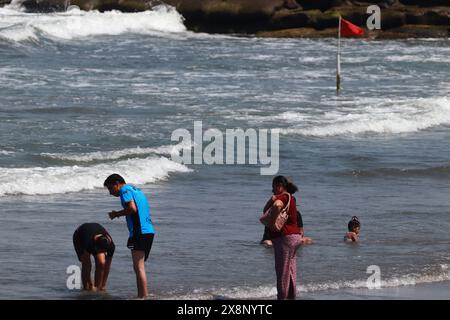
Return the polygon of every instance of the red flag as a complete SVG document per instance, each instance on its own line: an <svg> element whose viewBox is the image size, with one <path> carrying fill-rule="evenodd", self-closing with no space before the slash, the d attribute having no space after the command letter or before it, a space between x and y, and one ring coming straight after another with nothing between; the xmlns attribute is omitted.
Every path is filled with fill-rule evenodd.
<svg viewBox="0 0 450 320"><path fill-rule="evenodd" d="M361 28L342 18L341 19L341 35L345 37L346 36L355 36L362 35L364 34L364 30Z"/></svg>

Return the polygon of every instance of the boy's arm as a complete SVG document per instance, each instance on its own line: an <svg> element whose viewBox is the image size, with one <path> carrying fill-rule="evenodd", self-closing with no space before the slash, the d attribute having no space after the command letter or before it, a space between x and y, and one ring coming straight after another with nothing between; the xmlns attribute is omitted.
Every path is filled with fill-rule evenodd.
<svg viewBox="0 0 450 320"><path fill-rule="evenodd" d="M110 218L112 219L137 213L137 208L135 202L132 200L127 203L127 207L125 209L118 211L111 211L109 214Z"/></svg>

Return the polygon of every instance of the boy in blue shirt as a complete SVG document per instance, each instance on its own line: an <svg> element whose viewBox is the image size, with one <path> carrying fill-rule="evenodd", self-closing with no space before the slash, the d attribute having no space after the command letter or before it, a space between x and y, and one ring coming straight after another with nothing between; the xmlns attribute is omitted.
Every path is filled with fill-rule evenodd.
<svg viewBox="0 0 450 320"><path fill-rule="evenodd" d="M136 275L138 294L138 298L144 298L148 296L147 285L147 280L144 263L147 259L151 249L155 232L152 223L149 204L145 195L141 190L130 184L126 184L124 178L117 174L112 174L105 180L104 185L112 196L120 197L123 210L110 212L109 216L112 220L125 215L126 221L129 232L129 238L127 243L127 247L132 250L133 267Z"/></svg>

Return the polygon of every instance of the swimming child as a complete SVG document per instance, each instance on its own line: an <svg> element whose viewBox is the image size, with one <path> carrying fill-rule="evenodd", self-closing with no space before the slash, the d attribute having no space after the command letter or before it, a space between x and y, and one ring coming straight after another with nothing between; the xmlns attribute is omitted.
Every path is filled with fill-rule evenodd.
<svg viewBox="0 0 450 320"><path fill-rule="evenodd" d="M357 242L358 240L361 225L359 220L358 217L354 216L353 216L351 220L349 221L348 226L348 231L346 234L344 238L344 241L348 241Z"/></svg>

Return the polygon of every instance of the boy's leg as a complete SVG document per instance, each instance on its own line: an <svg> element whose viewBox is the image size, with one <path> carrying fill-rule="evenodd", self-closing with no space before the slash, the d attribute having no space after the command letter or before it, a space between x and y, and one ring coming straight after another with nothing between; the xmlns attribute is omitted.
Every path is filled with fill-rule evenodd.
<svg viewBox="0 0 450 320"><path fill-rule="evenodd" d="M94 284L91 279L91 262L90 255L84 248L82 240L80 236L79 228L73 233L73 243L78 259L82 264L81 274L82 278L83 290L95 290Z"/></svg>
<svg viewBox="0 0 450 320"><path fill-rule="evenodd" d="M147 278L146 276L144 263L145 259L145 251L137 250L132 250L133 267L136 275L137 286L138 292L138 296L139 298L143 298L147 297L148 293L147 288Z"/></svg>
<svg viewBox="0 0 450 320"><path fill-rule="evenodd" d="M106 266L106 257L105 253L99 253L94 256L95 258L95 264L96 266L95 271L95 275L94 279L95 287L99 289L100 290L104 290L105 286L103 282Z"/></svg>
<svg viewBox="0 0 450 320"><path fill-rule="evenodd" d="M112 257L108 256L107 256L105 260L105 267L103 275L102 283L102 287L98 288L103 291L107 289L106 288L107 281L111 267L112 261Z"/></svg>
<svg viewBox="0 0 450 320"><path fill-rule="evenodd" d="M90 255L89 253L85 251L81 257L82 269L81 271L82 275L82 282L84 290L95 290L96 288L91 278L91 262Z"/></svg>

